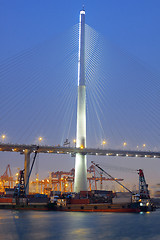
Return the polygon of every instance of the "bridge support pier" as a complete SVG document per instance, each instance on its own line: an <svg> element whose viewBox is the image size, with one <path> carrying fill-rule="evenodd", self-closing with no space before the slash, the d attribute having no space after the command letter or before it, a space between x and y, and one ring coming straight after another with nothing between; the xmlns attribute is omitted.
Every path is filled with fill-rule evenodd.
<svg viewBox="0 0 160 240"><path fill-rule="evenodd" d="M30 154L31 154L30 150L26 149L24 151L25 158L24 165L24 171L25 169L24 174L25 185L26 185L28 178L28 177L30 170ZM29 183L26 189L26 194L29 194Z"/></svg>
<svg viewBox="0 0 160 240"><path fill-rule="evenodd" d="M82 153L78 153L76 154L75 165L75 174L74 187L74 191L78 193L78 192L83 191L87 191L87 160L86 155L80 154Z"/></svg>

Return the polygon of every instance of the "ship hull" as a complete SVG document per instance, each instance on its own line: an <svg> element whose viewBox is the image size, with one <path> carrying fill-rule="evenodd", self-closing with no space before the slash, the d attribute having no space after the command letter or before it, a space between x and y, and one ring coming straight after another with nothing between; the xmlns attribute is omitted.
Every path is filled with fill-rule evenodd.
<svg viewBox="0 0 160 240"><path fill-rule="evenodd" d="M85 201L84 202L85 199L80 200L81 202L82 203L74 204L68 203L62 199L61 200L61 204L54 202L55 203L33 202L35 203L20 202L20 204L13 202L13 199L8 199L2 198L0 204L0 209L4 209L23 210L28 210L49 211L55 211L76 212L107 212L128 213L135 213L151 211L152 211L156 209L154 208L149 205L148 207L146 206L141 207L139 203L111 204L113 203L84 203Z"/></svg>
<svg viewBox="0 0 160 240"><path fill-rule="evenodd" d="M133 213L137 213L141 212L141 209L140 209L138 204L127 204L129 205L111 204L103 203L101 204L68 204L65 206L54 206L54 210L60 211L75 212L110 212Z"/></svg>
<svg viewBox="0 0 160 240"><path fill-rule="evenodd" d="M23 205L25 206L16 205L0 204L0 209L11 210L34 210L41 211L45 211L49 210L48 205L36 205L38 204L32 205Z"/></svg>
<svg viewBox="0 0 160 240"><path fill-rule="evenodd" d="M40 205L35 203L34 205L22 205L24 206L10 204L6 203L7 204L0 204L0 209L21 210L29 210L48 211L56 211L75 212L110 212L129 213L139 213L141 210L139 208L133 207L120 206L104 204L98 204L98 206L94 204L79 205L77 205L58 206L54 204L44 204Z"/></svg>

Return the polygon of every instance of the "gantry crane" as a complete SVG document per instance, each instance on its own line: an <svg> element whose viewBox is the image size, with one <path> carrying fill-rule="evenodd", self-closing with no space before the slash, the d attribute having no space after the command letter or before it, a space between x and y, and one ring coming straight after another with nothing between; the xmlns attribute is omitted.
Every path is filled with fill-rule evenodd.
<svg viewBox="0 0 160 240"><path fill-rule="evenodd" d="M4 173L0 178L2 186L2 192L5 192L5 188L8 187L9 188L13 188L13 182L14 182L10 167L10 164L8 164ZM5 184L8 183L8 185Z"/></svg>
<svg viewBox="0 0 160 240"><path fill-rule="evenodd" d="M49 178L43 179L45 180L39 180L37 177L35 181L31 181L31 185L36 189L36 193L38 193L37 190L38 189L41 194L44 193L48 195L49 195L51 190L53 191L68 192L73 192L74 174L75 171L73 167L69 172L63 171L51 172ZM103 181L114 181L112 177L107 178L103 176L103 173L98 171L93 164L87 169L88 174L87 179L89 183L89 189L91 192L92 188L92 183L94 183L94 189L97 190L97 182L100 181L100 187L102 191L102 187ZM123 179L119 178L118 181L123 181ZM95 175L98 173L98 176Z"/></svg>

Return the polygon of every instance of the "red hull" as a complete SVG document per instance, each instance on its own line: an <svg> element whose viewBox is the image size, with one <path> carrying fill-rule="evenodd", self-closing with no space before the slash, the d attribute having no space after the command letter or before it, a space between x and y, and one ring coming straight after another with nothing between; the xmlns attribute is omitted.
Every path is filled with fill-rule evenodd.
<svg viewBox="0 0 160 240"><path fill-rule="evenodd" d="M60 205L55 207L55 210L60 211L77 212L111 212L128 213L137 213L141 212L141 210L139 206L139 204L114 204L100 203L96 204L98 203L93 204L93 203L91 204L74 204Z"/></svg>
<svg viewBox="0 0 160 240"><path fill-rule="evenodd" d="M57 210L60 211L75 212L112 212L127 213L138 213L142 211L139 209L132 209L128 208L130 209L126 209L120 208L122 209L61 209Z"/></svg>

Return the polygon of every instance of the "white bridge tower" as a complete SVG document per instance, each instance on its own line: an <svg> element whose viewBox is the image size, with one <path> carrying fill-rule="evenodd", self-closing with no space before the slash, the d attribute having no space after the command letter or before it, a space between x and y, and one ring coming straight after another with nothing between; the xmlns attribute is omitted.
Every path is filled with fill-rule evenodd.
<svg viewBox="0 0 160 240"><path fill-rule="evenodd" d="M76 147L79 148L85 148L86 146L86 93L85 72L85 11L81 9L80 13L79 32L79 45L78 66L78 91L77 112L77 124L76 143ZM75 192L86 191L87 191L87 160L86 155L84 155L80 153L76 153L75 164L75 171L74 190Z"/></svg>

